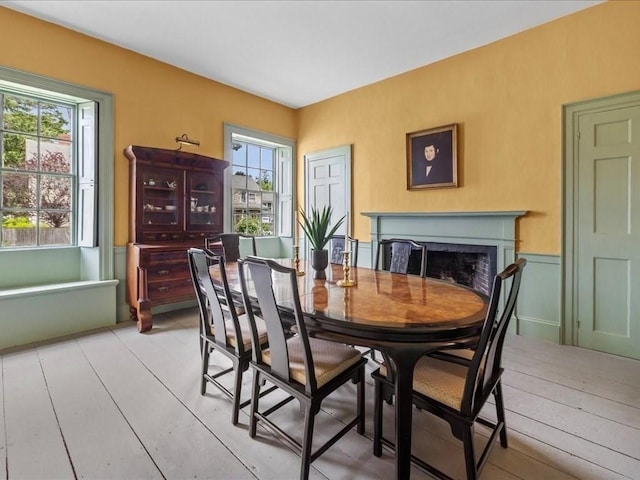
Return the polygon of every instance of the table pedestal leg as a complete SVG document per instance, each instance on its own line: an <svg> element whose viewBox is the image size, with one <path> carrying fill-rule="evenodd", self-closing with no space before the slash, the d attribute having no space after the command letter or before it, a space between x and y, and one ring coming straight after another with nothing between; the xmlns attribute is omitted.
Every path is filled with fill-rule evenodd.
<svg viewBox="0 0 640 480"><path fill-rule="evenodd" d="M413 373L415 365L424 352L424 347L419 351L409 351L409 349L401 351L387 352L391 358L396 368L395 395L395 427L396 479L401 480L409 480L410 476L411 458L412 420L412 413Z"/></svg>

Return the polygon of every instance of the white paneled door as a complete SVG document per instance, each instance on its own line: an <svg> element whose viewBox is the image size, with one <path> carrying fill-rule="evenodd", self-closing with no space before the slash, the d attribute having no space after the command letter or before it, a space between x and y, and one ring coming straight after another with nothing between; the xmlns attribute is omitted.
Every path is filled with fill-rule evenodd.
<svg viewBox="0 0 640 480"><path fill-rule="evenodd" d="M640 359L640 105L580 115L579 121L576 202L576 249L577 339L579 346Z"/></svg>
<svg viewBox="0 0 640 480"><path fill-rule="evenodd" d="M310 211L312 207L321 208L329 204L333 209L332 224L351 210L351 146L347 145L331 149L312 153L305 155L305 212ZM337 234L345 234L346 224L338 230Z"/></svg>

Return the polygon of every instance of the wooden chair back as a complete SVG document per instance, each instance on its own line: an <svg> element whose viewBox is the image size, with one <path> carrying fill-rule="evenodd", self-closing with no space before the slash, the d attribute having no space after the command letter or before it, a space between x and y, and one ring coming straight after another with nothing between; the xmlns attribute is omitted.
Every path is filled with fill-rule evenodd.
<svg viewBox="0 0 640 480"><path fill-rule="evenodd" d="M246 239L250 240L251 246L249 254L252 255L256 255L256 242L254 236L237 233L224 233L216 236L216 237L205 238L205 248L211 251L222 255L225 262L236 262L240 257L240 239Z"/></svg>
<svg viewBox="0 0 640 480"><path fill-rule="evenodd" d="M344 260L343 257L343 253L345 250L345 235L334 235L330 241L330 262L333 264L343 264ZM357 266L359 244L359 240L354 238L349 238L351 255L350 256L351 266Z"/></svg>
<svg viewBox="0 0 640 480"><path fill-rule="evenodd" d="M241 339L242 335L237 313L228 284L224 262L221 256L215 255L202 249L190 248L188 252L190 271L196 294L200 313L200 333L210 338L215 338L215 343L225 348L230 348L227 329L233 327L235 339ZM210 273L210 268L219 269L220 285L214 286ZM242 341L237 341L235 347L237 355L244 355L244 346ZM231 318L231 326L227 325L226 318Z"/></svg>
<svg viewBox="0 0 640 480"><path fill-rule="evenodd" d="M478 413L493 390L502 373L501 361L503 345L506 331L514 310L520 287L523 270L526 264L526 259L521 258L506 268L494 278L490 300L482 331L468 370L461 407L461 413L472 417ZM506 281L510 281L510 287L501 312L500 310L500 297Z"/></svg>
<svg viewBox="0 0 640 480"><path fill-rule="evenodd" d="M272 260L249 256L239 260L239 274L247 312L251 325L255 324L253 308L249 308L250 299L249 288L253 289L261 317L266 324L269 340L270 362L271 373L288 383L293 383L290 375L289 354L287 340L288 334L285 328L288 322L281 315L281 310L274 291L274 280L277 276L284 277L285 281L277 283L286 285L287 292L283 295L282 290L279 286L279 294L285 299L289 309L293 306L293 313L295 321L295 326L303 347L303 357L306 381L305 392L312 395L317 389L317 384L307 330L303 317L299 296L296 269L285 267ZM254 362L264 365L261 348L253 343Z"/></svg>
<svg viewBox="0 0 640 480"><path fill-rule="evenodd" d="M419 274L422 278L426 276L426 267L427 253L426 246L409 239L383 239L378 242L374 268L376 270L383 269L395 273L407 274L409 269L409 262L412 251L416 250L420 252L420 267ZM385 258L381 264L380 259L390 248L390 259Z"/></svg>

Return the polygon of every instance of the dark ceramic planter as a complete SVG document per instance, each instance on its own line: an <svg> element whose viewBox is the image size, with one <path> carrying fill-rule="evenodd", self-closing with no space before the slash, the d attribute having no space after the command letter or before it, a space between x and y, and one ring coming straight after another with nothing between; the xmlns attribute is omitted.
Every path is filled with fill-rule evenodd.
<svg viewBox="0 0 640 480"><path fill-rule="evenodd" d="M320 250L311 249L311 265L314 271L313 276L314 279L326 279L325 269L327 268L328 264L328 250L324 249Z"/></svg>

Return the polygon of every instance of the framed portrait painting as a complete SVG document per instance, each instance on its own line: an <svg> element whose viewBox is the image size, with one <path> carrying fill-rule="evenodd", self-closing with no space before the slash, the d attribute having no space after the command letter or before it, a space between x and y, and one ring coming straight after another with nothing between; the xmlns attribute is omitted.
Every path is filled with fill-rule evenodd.
<svg viewBox="0 0 640 480"><path fill-rule="evenodd" d="M409 133L406 136L407 172L407 190L440 187L457 187L457 123L430 129Z"/></svg>

